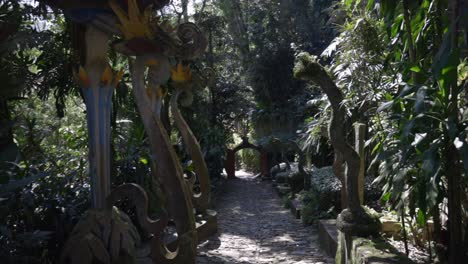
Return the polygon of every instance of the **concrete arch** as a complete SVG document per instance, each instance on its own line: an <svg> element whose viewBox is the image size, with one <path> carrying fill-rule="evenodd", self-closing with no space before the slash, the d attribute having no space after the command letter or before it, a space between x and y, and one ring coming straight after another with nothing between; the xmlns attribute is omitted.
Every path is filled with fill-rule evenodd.
<svg viewBox="0 0 468 264"><path fill-rule="evenodd" d="M268 154L262 146L258 146L253 144L249 142L247 137L242 137L242 143L241 143L233 149L227 149L227 156L225 162L225 169L229 180L235 178L235 170L236 156L235 154L239 151L243 149L253 149L259 152L260 156L261 176L264 177L268 176L269 172L268 161Z"/></svg>

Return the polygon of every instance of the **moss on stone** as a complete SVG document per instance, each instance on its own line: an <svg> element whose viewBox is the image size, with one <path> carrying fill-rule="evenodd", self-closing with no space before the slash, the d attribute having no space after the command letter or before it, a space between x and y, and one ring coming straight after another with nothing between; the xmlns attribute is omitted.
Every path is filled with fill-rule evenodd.
<svg viewBox="0 0 468 264"><path fill-rule="evenodd" d="M343 237L342 239L343 234L342 232L338 232L338 235L337 242L338 240L337 247L335 258L335 264L342 264L346 262L346 260L342 258L344 256L343 251L343 244L342 246Z"/></svg>
<svg viewBox="0 0 468 264"><path fill-rule="evenodd" d="M352 237L351 257L350 264L357 264L365 263L370 264L391 264L395 263L402 264L412 264L412 261L404 255L399 252L384 240L379 238L371 239L359 237ZM346 257L343 251L344 249L344 234L339 231L338 240L338 245L335 260L335 264L341 264L346 263Z"/></svg>
<svg viewBox="0 0 468 264"><path fill-rule="evenodd" d="M366 237L373 236L378 236L380 229L380 221L378 215L373 214L368 210L363 207L362 206L360 211L354 212L348 209L343 210L339 215L337 219L337 226L339 230L347 234L354 236Z"/></svg>
<svg viewBox="0 0 468 264"><path fill-rule="evenodd" d="M380 239L376 239L370 240L370 239L354 237L353 240L352 255L353 263L394 263L409 264L413 263L413 262L394 248L384 240Z"/></svg>
<svg viewBox="0 0 468 264"><path fill-rule="evenodd" d="M302 52L298 55L297 55L295 64L293 72L294 72L294 77L298 79L305 80L314 80L316 76L318 76L321 74L326 73L324 69L318 62L318 58L306 52Z"/></svg>

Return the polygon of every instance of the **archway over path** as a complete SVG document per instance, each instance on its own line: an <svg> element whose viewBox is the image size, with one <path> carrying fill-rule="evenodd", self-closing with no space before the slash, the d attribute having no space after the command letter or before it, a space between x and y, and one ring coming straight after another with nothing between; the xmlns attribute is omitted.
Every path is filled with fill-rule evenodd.
<svg viewBox="0 0 468 264"><path fill-rule="evenodd" d="M225 162L225 168L227 175L228 179L232 179L235 178L235 174L236 168L235 169L236 160L236 156L235 154L239 151L243 149L253 149L259 152L260 156L260 169L262 177L268 176L269 172L268 159L268 154L262 146L258 146L253 144L248 141L248 137L244 136L241 143L233 149L227 149L227 156Z"/></svg>

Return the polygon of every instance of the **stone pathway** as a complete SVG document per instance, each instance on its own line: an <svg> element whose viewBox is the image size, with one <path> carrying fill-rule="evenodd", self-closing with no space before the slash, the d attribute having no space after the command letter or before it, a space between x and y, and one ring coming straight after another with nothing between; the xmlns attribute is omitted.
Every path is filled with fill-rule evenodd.
<svg viewBox="0 0 468 264"><path fill-rule="evenodd" d="M226 183L217 202L219 233L208 241L199 245L197 263L204 264L232 263L237 264L267 264L316 264L333 263L332 259L324 256L319 247L316 230L310 227L304 227L299 220L293 219L292 214L282 206L282 202L269 182L262 182L254 178L251 174L236 171L237 180L231 180Z"/></svg>

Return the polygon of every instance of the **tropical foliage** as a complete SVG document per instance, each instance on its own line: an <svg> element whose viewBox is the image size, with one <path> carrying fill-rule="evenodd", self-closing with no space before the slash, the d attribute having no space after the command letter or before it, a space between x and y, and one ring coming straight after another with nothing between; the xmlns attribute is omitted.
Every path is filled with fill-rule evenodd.
<svg viewBox="0 0 468 264"><path fill-rule="evenodd" d="M224 0L174 1L158 13L167 24L191 20L201 27L208 41L206 53L192 64L193 95L183 99L194 103L180 110L200 143L214 187L221 181L227 149L239 143L239 136L247 136L268 150L271 163L298 161L294 154L277 142L298 141L312 166L323 167L333 164L333 151L326 131L332 112L327 98L316 85L296 80L293 76L294 60L301 50L317 56L345 96L347 139L354 141L353 124L357 122L366 124L366 176L374 181L374 188L379 190L383 206L393 211L414 230L433 230L432 239L414 241L436 253L438 261L454 263L462 257L468 244L468 90L467 27L468 8L461 0L336 0L274 0L270 1ZM55 263L62 247L72 228L90 204L90 182L88 176L86 115L83 100L73 76L83 56L79 52L80 28L59 11L35 1L0 0L0 221L0 257L7 257L7 263ZM130 68L122 55L110 50L111 65L125 72L114 94L111 125L112 169L112 185L134 182L144 186L150 197L150 213L160 213L164 203L159 183L148 178L151 167L148 139L131 90ZM169 101L164 101L162 119L187 173L193 169L178 132L172 125L168 109ZM324 216L335 216L339 211L319 208L317 194L303 191L309 222ZM238 157L244 168L258 171L259 158L256 152L245 151Z"/></svg>
<svg viewBox="0 0 468 264"><path fill-rule="evenodd" d="M462 244L461 230L466 223L467 159L466 128L466 59L463 51L466 47L462 29L467 25L464 19L457 20L457 13L461 17L465 11L451 1L342 1L333 13L344 14L345 22L337 28L339 34L322 54L322 58L330 62L330 71L334 74L337 84L345 91L349 118L349 128L353 122L364 122L368 127L367 155L372 162L367 173L377 175L375 182L383 185L382 199L404 216L408 214L424 229L429 220L435 224L434 241L438 250L448 246L445 228L452 234L461 234L450 236L450 257L460 252L456 245ZM321 121L313 120L309 125L309 131L314 131L330 117L327 111L320 116ZM319 133L311 133L305 137L309 147L316 144ZM450 224L445 226L448 217Z"/></svg>

